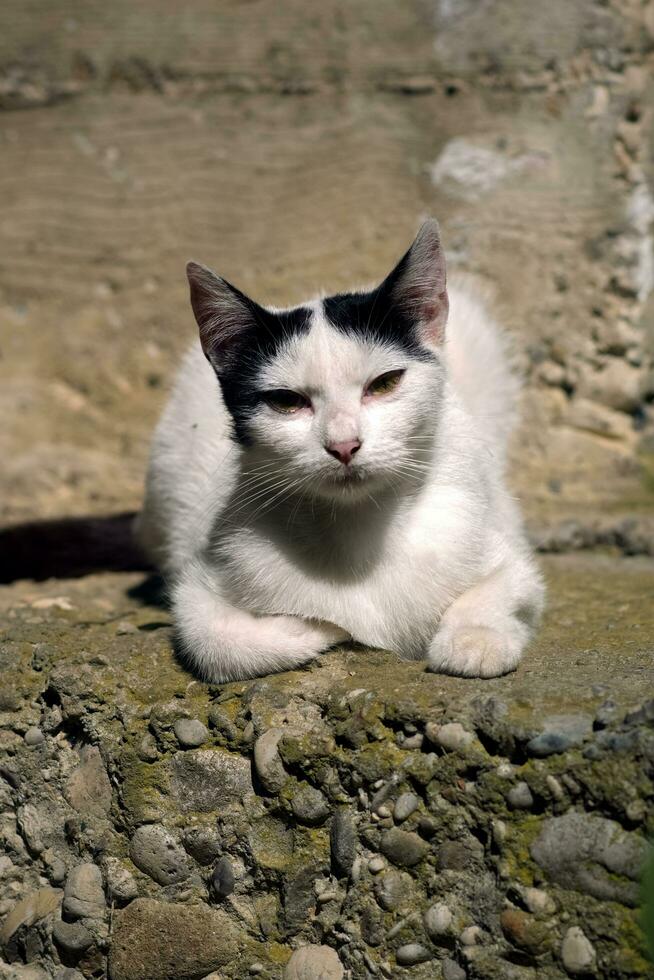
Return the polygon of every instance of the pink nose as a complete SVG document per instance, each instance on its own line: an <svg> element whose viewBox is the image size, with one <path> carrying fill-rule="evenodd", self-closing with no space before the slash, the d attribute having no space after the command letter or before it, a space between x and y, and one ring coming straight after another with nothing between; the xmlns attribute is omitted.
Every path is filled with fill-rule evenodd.
<svg viewBox="0 0 654 980"><path fill-rule="evenodd" d="M335 458L339 460L344 465L348 465L352 458L361 447L361 443L358 439L334 443L325 446L326 451Z"/></svg>

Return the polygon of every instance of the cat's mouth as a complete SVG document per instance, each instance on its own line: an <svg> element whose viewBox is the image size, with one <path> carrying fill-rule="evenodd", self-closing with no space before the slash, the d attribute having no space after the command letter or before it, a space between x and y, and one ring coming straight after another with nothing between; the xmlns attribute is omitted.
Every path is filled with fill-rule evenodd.
<svg viewBox="0 0 654 980"><path fill-rule="evenodd" d="M363 489L370 481L370 475L361 467L354 468L346 467L342 467L329 473L324 480L323 487L330 492L347 496L355 492L359 489Z"/></svg>

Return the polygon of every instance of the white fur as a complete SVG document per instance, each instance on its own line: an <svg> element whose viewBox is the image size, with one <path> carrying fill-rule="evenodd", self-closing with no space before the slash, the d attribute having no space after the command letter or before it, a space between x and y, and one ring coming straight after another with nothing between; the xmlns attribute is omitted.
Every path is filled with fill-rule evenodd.
<svg viewBox="0 0 654 980"><path fill-rule="evenodd" d="M266 370L266 384L302 391L314 407L283 417L264 405L253 419L254 446L244 449L233 442L216 375L197 344L189 351L154 437L140 532L141 541L169 579L179 643L191 665L207 680L219 682L295 667L348 638L411 658L427 657L431 669L468 676L493 676L515 668L540 612L543 596L541 579L525 541L518 509L504 486L505 445L514 416L517 390L497 328L472 294L453 289L445 344L438 362L413 360L390 347L364 345L328 325L315 301L309 335L295 339ZM342 465L325 451L325 443L355 438L363 443L352 464L361 481L344 483ZM361 396L367 384L380 373L406 367L406 373L395 392L369 399Z"/></svg>

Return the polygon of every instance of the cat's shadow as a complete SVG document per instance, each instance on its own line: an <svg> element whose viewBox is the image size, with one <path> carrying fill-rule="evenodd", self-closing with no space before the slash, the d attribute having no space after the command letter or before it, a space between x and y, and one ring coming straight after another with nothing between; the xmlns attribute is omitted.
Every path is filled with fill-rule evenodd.
<svg viewBox="0 0 654 980"><path fill-rule="evenodd" d="M80 578L95 572L152 571L151 565L135 543L132 530L135 515L132 511L117 514L69 517L28 522L0 528L0 584L6 584L23 579L42 581L52 578L63 579ZM152 584L147 594L149 603L156 593Z"/></svg>

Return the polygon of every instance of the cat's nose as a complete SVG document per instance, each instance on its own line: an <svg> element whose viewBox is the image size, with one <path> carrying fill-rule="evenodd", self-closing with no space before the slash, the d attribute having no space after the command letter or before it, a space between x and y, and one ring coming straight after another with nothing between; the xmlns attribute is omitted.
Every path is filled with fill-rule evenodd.
<svg viewBox="0 0 654 980"><path fill-rule="evenodd" d="M351 461L353 456L357 453L361 446L360 440L350 440L347 441L331 443L325 446L326 451L332 456L340 461L344 465L348 465Z"/></svg>

